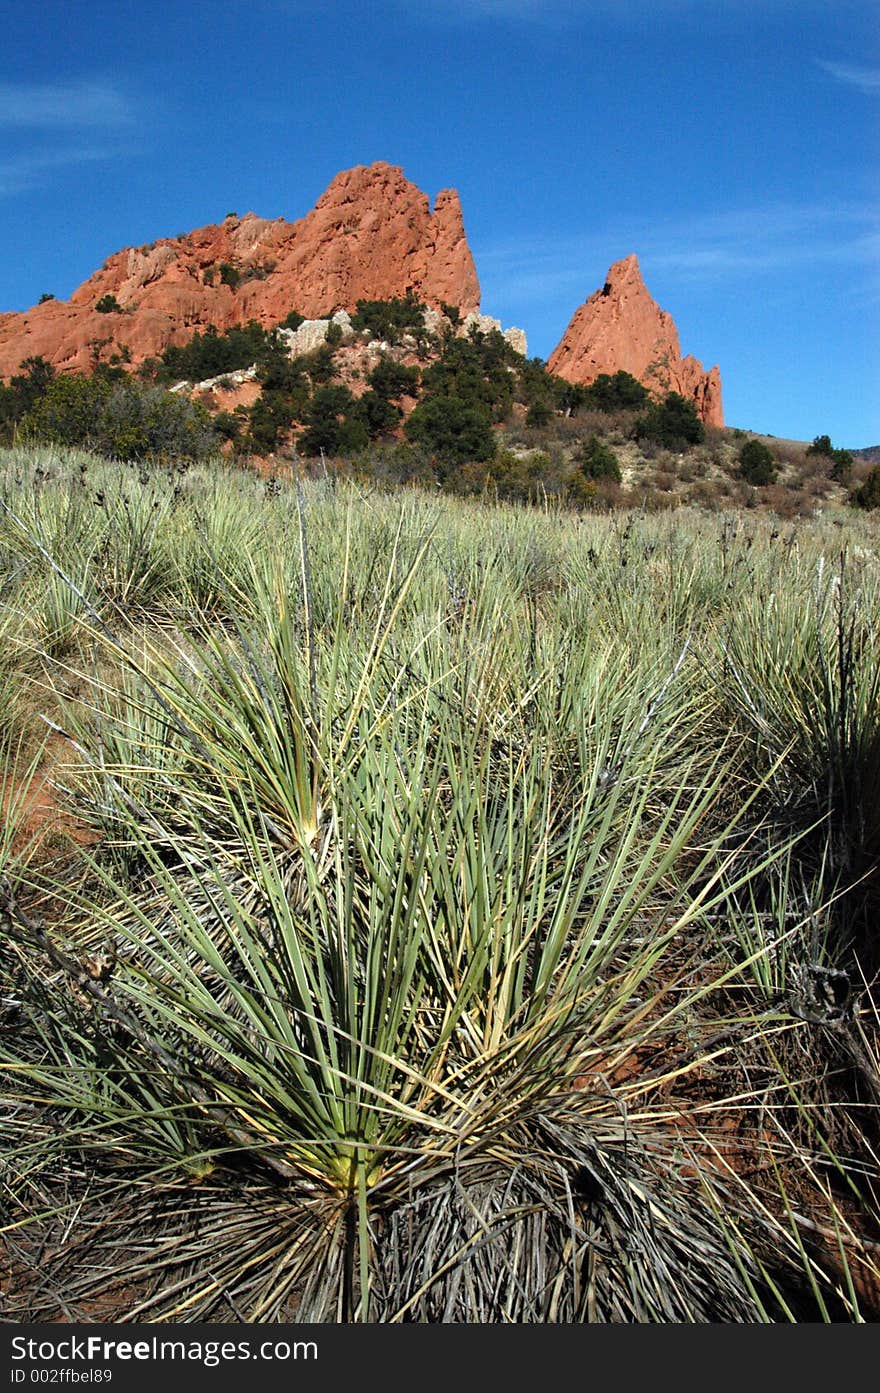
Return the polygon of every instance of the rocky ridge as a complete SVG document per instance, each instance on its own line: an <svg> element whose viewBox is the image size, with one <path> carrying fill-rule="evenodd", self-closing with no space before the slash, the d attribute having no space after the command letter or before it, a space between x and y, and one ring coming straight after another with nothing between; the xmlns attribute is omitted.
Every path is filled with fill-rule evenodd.
<svg viewBox="0 0 880 1393"><path fill-rule="evenodd" d="M656 395L675 391L694 403L703 422L717 427L724 424L720 373L717 365L707 372L694 356L682 357L677 329L671 316L657 305L644 284L636 255L631 255L611 265L604 284L577 309L563 337L548 359L548 369L570 382L589 386L599 375L627 371Z"/></svg>
<svg viewBox="0 0 880 1393"><path fill-rule="evenodd" d="M214 325L220 332L255 319L265 329L283 320L292 309L312 319L355 308L358 299L388 299L411 294L438 310L445 302L465 315L479 311L480 289L473 258L466 239L458 194L452 189L440 191L431 210L429 198L405 178L400 168L382 162L340 172L306 217L292 224L282 218L267 220L250 213L171 239L118 251L65 302L50 299L25 312L0 314L0 378L13 374L27 357L42 356L60 370L88 371L112 348L134 367L171 344L184 344L195 332Z"/></svg>
<svg viewBox="0 0 880 1393"><path fill-rule="evenodd" d="M291 357L312 351L325 341L331 321L341 327L345 344L353 337L350 315L359 300L385 300L411 295L423 303L428 334L449 323L442 308L459 311L459 332L499 330L520 355L527 355L526 334L480 313L480 289L456 191L442 189L433 203L395 166L381 162L340 172L310 212L297 222L229 214L222 223L113 254L66 302L49 298L25 312L0 314L0 379L12 376L27 358L42 357L60 371L90 372L102 360L136 366L212 327L221 333L254 320L266 329L280 324L293 309L308 317L297 329L284 330ZM693 356L682 357L676 325L649 295L634 254L611 266L604 286L579 307L548 362L549 370L573 383L588 385L601 373L629 372L657 395L674 390L694 402L704 423L723 426L720 373L716 366L707 372ZM248 394L259 389L241 382Z"/></svg>

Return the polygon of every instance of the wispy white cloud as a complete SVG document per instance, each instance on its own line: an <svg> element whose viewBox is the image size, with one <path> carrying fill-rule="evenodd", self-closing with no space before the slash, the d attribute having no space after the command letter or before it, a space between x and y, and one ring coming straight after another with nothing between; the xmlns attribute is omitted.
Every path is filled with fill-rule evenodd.
<svg viewBox="0 0 880 1393"><path fill-rule="evenodd" d="M688 18L700 17L701 12L709 12L716 19L726 11L736 16L744 13L766 11L769 4L774 9L816 8L822 0L396 0L397 4L409 13L444 22L479 22L488 20L539 21L554 25L598 20L641 25L656 20L666 21L677 16ZM840 7L851 5L856 0L836 0Z"/></svg>
<svg viewBox="0 0 880 1393"><path fill-rule="evenodd" d="M785 204L719 210L687 221L634 220L593 228L583 236L555 236L549 231L541 236L474 248L486 302L513 299L525 305L583 298L599 285L610 262L636 251L649 284L652 271L673 271L677 280L719 284L813 267L818 271L847 265L880 268L880 218L867 206L853 202L845 205Z"/></svg>
<svg viewBox="0 0 880 1393"><path fill-rule="evenodd" d="M880 94L880 68L855 65L821 60L817 60L821 68L838 80L848 85L853 86L866 94Z"/></svg>
<svg viewBox="0 0 880 1393"><path fill-rule="evenodd" d="M655 265L667 267L695 279L720 279L745 273L774 273L813 266L817 268L875 262L880 219L870 206L853 202L832 204L785 204L720 211L681 228L660 229L656 238L648 241L648 251Z"/></svg>
<svg viewBox="0 0 880 1393"><path fill-rule="evenodd" d="M113 83L95 79L64 83L0 82L0 132L3 136L3 148L0 152L0 197L10 197L45 185L64 170L118 158L130 143L134 114L133 102Z"/></svg>
<svg viewBox="0 0 880 1393"><path fill-rule="evenodd" d="M55 172L85 164L101 162L111 158L115 152L106 149L94 148L71 148L54 152L36 151L0 159L0 197L10 197L40 186Z"/></svg>
<svg viewBox="0 0 880 1393"><path fill-rule="evenodd" d="M15 128L37 130L115 129L127 125L132 119L131 107L124 95L113 85L99 81L63 84L37 84L6 82L0 83L0 128Z"/></svg>
<svg viewBox="0 0 880 1393"><path fill-rule="evenodd" d="M540 27L553 31L612 17L619 20L631 17L627 5L633 5L633 12L647 13L658 7L675 8L700 2L700 0L652 0L646 9L647 0L395 0L397 7L405 11L406 15L441 25L486 25L497 23L520 26L528 25L534 30Z"/></svg>
<svg viewBox="0 0 880 1393"><path fill-rule="evenodd" d="M460 8L467 8L474 12L491 17L518 17L537 14L559 9L559 0L467 0L467 4L453 0L453 4Z"/></svg>
<svg viewBox="0 0 880 1393"><path fill-rule="evenodd" d="M556 15L561 11L585 13L590 6L582 0L408 0L408 8L440 18L460 17L464 16L471 19L488 18L524 18Z"/></svg>

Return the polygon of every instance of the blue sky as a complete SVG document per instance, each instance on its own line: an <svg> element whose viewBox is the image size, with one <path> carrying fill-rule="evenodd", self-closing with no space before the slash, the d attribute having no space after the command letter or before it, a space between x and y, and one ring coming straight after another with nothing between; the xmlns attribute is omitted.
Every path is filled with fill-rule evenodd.
<svg viewBox="0 0 880 1393"><path fill-rule="evenodd" d="M458 189L482 287L484 311L527 330L530 355L549 356L577 305L602 283L610 262L636 251L650 293L675 318L684 351L721 368L727 423L797 439L828 432L836 445L880 444L880 12L876 0L376 0L217 0L0 2L0 310L28 308L45 291L64 299L113 251L249 211L294 219L305 214L338 170L387 159L432 197L444 186Z"/></svg>

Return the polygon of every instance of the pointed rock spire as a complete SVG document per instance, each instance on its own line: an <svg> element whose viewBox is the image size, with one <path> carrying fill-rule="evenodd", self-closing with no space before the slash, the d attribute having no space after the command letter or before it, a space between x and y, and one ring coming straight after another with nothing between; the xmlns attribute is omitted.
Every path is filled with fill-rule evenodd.
<svg viewBox="0 0 880 1393"><path fill-rule="evenodd" d="M673 391L693 401L705 424L724 426L720 373L717 366L707 372L693 356L682 357L677 329L671 316L657 305L644 284L637 257L633 253L610 266L604 285L576 310L563 337L547 361L550 370L570 382L588 385L599 375L627 371L656 395Z"/></svg>

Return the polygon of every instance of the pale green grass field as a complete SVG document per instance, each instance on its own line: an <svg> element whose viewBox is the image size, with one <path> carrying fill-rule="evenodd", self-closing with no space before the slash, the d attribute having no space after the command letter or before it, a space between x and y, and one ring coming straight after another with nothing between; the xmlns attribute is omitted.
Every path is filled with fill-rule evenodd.
<svg viewBox="0 0 880 1393"><path fill-rule="evenodd" d="M152 472L44 449L0 454L0 756L6 814L0 845L0 1133L5 1151L0 1232L7 1251L6 1311L15 1320L850 1321L877 1318L878 967L880 532L870 516L841 512L791 524L765 514L598 515L508 508L312 480L274 490L224 465ZM29 816L28 778L44 781L57 815Z"/></svg>

